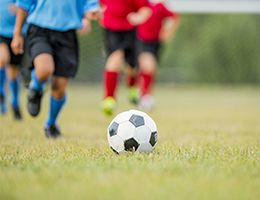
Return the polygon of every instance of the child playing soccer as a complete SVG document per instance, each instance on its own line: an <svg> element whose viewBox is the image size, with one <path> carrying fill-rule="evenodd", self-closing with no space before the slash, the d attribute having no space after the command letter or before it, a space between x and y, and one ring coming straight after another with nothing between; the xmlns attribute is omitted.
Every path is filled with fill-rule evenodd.
<svg viewBox="0 0 260 200"><path fill-rule="evenodd" d="M0 10L1 15L0 18L0 114L5 114L7 110L6 99L6 78L8 79L9 85L10 90L12 95L11 100L11 106L13 114L15 120L21 120L22 118L20 107L19 97L20 87L20 72L21 62L24 54L15 55L11 49L11 43L13 35L13 31L15 23L16 8L15 5L16 0L0 0L0 5L1 3ZM7 78L6 75L6 69L7 71Z"/></svg>
<svg viewBox="0 0 260 200"><path fill-rule="evenodd" d="M154 100L152 96L152 89L159 56L159 52L162 42L169 40L175 31L178 23L178 15L168 9L165 5L164 0L150 0L150 7L152 11L152 14L148 20L144 23L138 26L137 31L137 36L138 40L137 45L139 69L140 71L139 81L140 87L140 93L141 97L139 103L140 108L148 111L152 109L154 105Z"/></svg>
<svg viewBox="0 0 260 200"><path fill-rule="evenodd" d="M13 51L18 54L23 52L23 39L21 36L21 32L22 26L26 18L29 24L28 35L29 54L34 68L31 74L31 79L27 99L27 109L31 116L38 116L41 106L41 101L45 86L47 81L52 77L50 104L49 113L44 128L46 137L56 138L61 135L60 130L56 122L57 118L67 99L66 90L70 78L75 77L78 66L78 45L77 36L75 30L81 27L83 18L86 17L88 12L99 8L98 0L36 0L18 0L18 9L14 34L12 45Z"/></svg>
<svg viewBox="0 0 260 200"><path fill-rule="evenodd" d="M150 16L150 10L148 7L148 0L101 0L101 6L103 11L102 24L104 28L105 34L105 43L108 56L107 61L105 67L103 80L104 82L104 98L102 104L102 109L105 114L110 115L112 114L115 108L116 102L116 90L118 82L119 73L123 64L127 62L128 68L128 74L129 74L127 83L129 87L134 86L135 82L134 68L136 65L136 61L135 44L136 38L135 25L142 23Z"/></svg>

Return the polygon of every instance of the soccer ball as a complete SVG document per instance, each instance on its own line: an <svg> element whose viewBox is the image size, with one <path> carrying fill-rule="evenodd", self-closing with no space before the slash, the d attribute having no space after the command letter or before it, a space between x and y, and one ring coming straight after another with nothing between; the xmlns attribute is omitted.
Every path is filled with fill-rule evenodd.
<svg viewBox="0 0 260 200"><path fill-rule="evenodd" d="M134 110L130 110L121 113L116 116L112 121L108 127L107 132L108 141L111 149L115 152L119 154L124 153L122 152L130 151L134 152L135 151L148 153L152 152L155 147L156 143L157 143L158 137L157 127L154 121L145 113L140 111Z"/></svg>

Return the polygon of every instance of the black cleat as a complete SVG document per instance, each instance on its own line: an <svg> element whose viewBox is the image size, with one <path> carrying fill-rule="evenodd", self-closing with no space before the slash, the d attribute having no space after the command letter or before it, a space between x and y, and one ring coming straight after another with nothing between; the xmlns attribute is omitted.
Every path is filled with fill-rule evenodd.
<svg viewBox="0 0 260 200"><path fill-rule="evenodd" d="M12 111L13 109L13 115L14 119L18 121L22 120L22 116L21 113L20 108L14 108L13 106Z"/></svg>
<svg viewBox="0 0 260 200"><path fill-rule="evenodd" d="M61 133L59 127L56 125L52 125L48 127L46 127L44 128L45 136L48 138L55 138L53 139L60 137L61 135Z"/></svg>
<svg viewBox="0 0 260 200"><path fill-rule="evenodd" d="M30 115L34 117L35 117L39 114L41 107L41 101L42 95L43 93L30 88L29 88L28 92L27 101L27 109Z"/></svg>

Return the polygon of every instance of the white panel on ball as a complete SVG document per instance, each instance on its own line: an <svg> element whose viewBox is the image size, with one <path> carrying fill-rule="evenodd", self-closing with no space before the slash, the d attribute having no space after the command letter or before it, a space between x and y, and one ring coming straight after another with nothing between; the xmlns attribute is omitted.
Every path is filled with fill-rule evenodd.
<svg viewBox="0 0 260 200"><path fill-rule="evenodd" d="M153 148L150 143L144 143L140 144L140 145L137 150L137 151L145 153L149 153L152 152Z"/></svg>
<svg viewBox="0 0 260 200"><path fill-rule="evenodd" d="M151 131L153 132L157 131L157 127L155 123L151 117L147 115L148 116L144 118L145 122L145 125L150 128Z"/></svg>
<svg viewBox="0 0 260 200"><path fill-rule="evenodd" d="M150 138L151 134L151 130L145 125L144 125L142 126L141 126L137 128L136 129L135 134L134 132L134 137L137 141L139 144L144 143L149 143Z"/></svg>
<svg viewBox="0 0 260 200"><path fill-rule="evenodd" d="M115 117L113 121L114 121L120 124L121 123L129 120L131 116L131 113L127 111L123 112L119 114Z"/></svg>
<svg viewBox="0 0 260 200"><path fill-rule="evenodd" d="M126 122L120 123L118 129L117 134L124 140L126 140L132 138L134 136L135 128L135 127L131 122L127 121Z"/></svg>
<svg viewBox="0 0 260 200"><path fill-rule="evenodd" d="M109 139L109 144L113 149L119 153L122 151L124 151L124 142L122 138L120 136L116 135L114 136L109 138L108 141Z"/></svg>

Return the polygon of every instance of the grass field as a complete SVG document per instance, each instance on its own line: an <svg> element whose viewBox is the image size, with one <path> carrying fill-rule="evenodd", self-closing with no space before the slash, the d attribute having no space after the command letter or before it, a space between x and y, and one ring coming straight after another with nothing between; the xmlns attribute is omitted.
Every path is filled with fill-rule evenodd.
<svg viewBox="0 0 260 200"><path fill-rule="evenodd" d="M38 119L31 119L24 111L25 119L22 123L13 122L10 114L4 118L0 118L0 200L19 199L35 199L39 200L54 199L127 199L199 199L226 199L243 200L259 199L260 193L260 88L240 87L184 87L167 85L161 86L156 89L157 109L151 115L157 123L159 131L159 143L154 153L149 155L138 154L116 155L108 148L106 138L106 129L111 119L104 116L100 112L98 103L102 93L98 86L85 87L81 86L71 86L69 92L69 100L63 114L59 120L63 133L63 138L55 141L45 139L43 135L42 124L45 117L48 100L47 94L44 99L45 108ZM120 89L120 102L117 112L130 108L126 98L126 90Z"/></svg>

